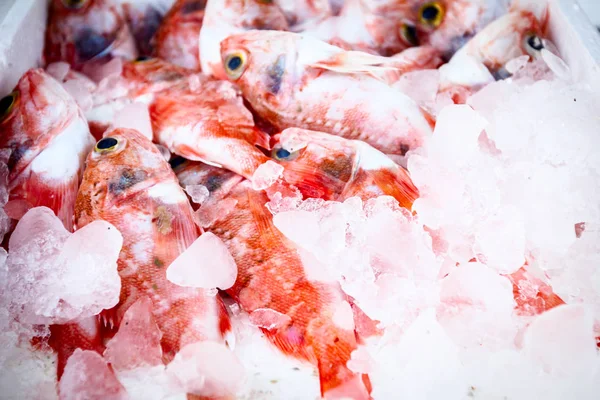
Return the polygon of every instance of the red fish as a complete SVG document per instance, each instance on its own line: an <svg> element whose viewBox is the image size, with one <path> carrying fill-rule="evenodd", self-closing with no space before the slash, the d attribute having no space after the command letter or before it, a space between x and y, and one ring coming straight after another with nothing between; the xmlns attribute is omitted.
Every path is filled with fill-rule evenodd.
<svg viewBox="0 0 600 400"><path fill-rule="evenodd" d="M41 69L32 69L24 74L11 94L0 100L0 148L10 149L8 186L11 202L20 205L21 213L11 216L19 219L27 209L39 206L45 206L51 209L61 220L67 230L73 232L73 212L78 188L86 156L93 146L94 140L90 134L86 119L75 101L63 88L61 84Z"/></svg>
<svg viewBox="0 0 600 400"><path fill-rule="evenodd" d="M142 1L136 0L117 0L122 6L124 14L136 43L138 53L143 56L150 56L154 51L154 37L162 22L165 16L173 4L175 0L146 0Z"/></svg>
<svg viewBox="0 0 600 400"><path fill-rule="evenodd" d="M121 5L118 0L52 0L49 13L49 20L46 34L45 57L47 63L59 61L65 61L78 69L90 61L98 61L110 56L121 56L127 58L136 58L137 52L133 36L127 24Z"/></svg>
<svg viewBox="0 0 600 400"><path fill-rule="evenodd" d="M252 115L244 106L242 97L231 83L222 81L210 81L200 86L195 90L182 91L175 89L156 94L150 109L155 141L168 148L171 152L192 160L201 161L226 168L247 178L251 178L255 170L269 159L254 146L257 145L269 150L270 137L255 127Z"/></svg>
<svg viewBox="0 0 600 400"><path fill-rule="evenodd" d="M111 326L118 327L128 307L143 295L152 299L154 317L163 335L161 341L165 362L170 361L182 346L202 340L223 341L225 335L230 329L230 323L222 301L218 295L208 293L200 289L179 287L166 279L166 269L200 234L193 220L193 211L172 170L159 151L148 139L136 131L127 129L116 129L99 141L87 161L87 166L77 200L75 214L77 227L81 227L97 219L103 219L115 225L123 235L124 243L117 265L123 283L119 305L102 316Z"/></svg>
<svg viewBox="0 0 600 400"><path fill-rule="evenodd" d="M273 147L272 155L285 169L283 175L285 181L297 187L305 197L320 198L327 200L342 201L353 196L358 196L365 200L383 195L393 196L404 207L410 210L414 201L418 196L418 191L412 182L407 171L383 154L362 141L350 140L320 132L308 131L295 128L288 128L279 135L279 143Z"/></svg>
<svg viewBox="0 0 600 400"><path fill-rule="evenodd" d="M233 34L241 33L253 29L287 30L289 26L284 14L280 8L272 1L256 0L207 0L203 24L200 34L200 54L201 68L204 73L220 79L228 79L223 69L219 47L222 40Z"/></svg>
<svg viewBox="0 0 600 400"><path fill-rule="evenodd" d="M266 337L283 352L298 359L310 361L318 368L322 395L327 398L369 399L370 383L367 376L353 373L346 366L352 352L357 346L352 310L338 286L310 281L306 277L303 264L295 246L277 230L273 224L272 216L265 206L269 199L263 192L254 191L248 180L236 185L223 200L234 200L237 205L226 215L219 215L208 229L221 238L228 247L238 266L238 277L233 287L227 291L262 329Z"/></svg>
<svg viewBox="0 0 600 400"><path fill-rule="evenodd" d="M315 39L288 32L264 31L253 31L243 34L230 36L221 43L222 60L229 79L239 85L245 97L259 115L282 130L290 126L334 134L350 139L363 140L384 153L402 156L409 150L420 146L424 138L431 136L432 130L428 115L407 96L378 79L368 74L379 70L378 65L388 63L388 58L357 52L348 52Z"/></svg>
<svg viewBox="0 0 600 400"><path fill-rule="evenodd" d="M157 56L167 61L180 66L194 70L200 70L199 47L199 38L204 16L204 10L207 0L178 0L165 17L155 37Z"/></svg>

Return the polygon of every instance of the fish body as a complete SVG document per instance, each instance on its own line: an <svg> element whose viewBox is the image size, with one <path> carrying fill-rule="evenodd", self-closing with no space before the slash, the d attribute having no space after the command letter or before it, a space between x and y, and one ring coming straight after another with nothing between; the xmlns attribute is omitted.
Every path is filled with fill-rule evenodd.
<svg viewBox="0 0 600 400"><path fill-rule="evenodd" d="M83 65L91 62L104 60L113 56L119 56L130 59L135 58L137 54L134 37L129 28L126 17L119 0L86 0L80 1L58 0L52 0L49 12L49 20L46 33L45 58L47 63L65 61L75 68L80 69Z"/></svg>
<svg viewBox="0 0 600 400"><path fill-rule="evenodd" d="M206 4L206 0L178 0L165 17L155 37L156 45L156 52L157 56L171 63L194 70L200 70L199 47L199 37L204 17L204 11Z"/></svg>
<svg viewBox="0 0 600 400"><path fill-rule="evenodd" d="M10 200L23 203L23 209L41 206L49 207L60 219L68 231L73 232L73 213L78 187L86 156L93 146L94 140L90 133L86 119L75 101L63 88L61 84L41 69L33 69L26 72L21 78L12 93L0 100L0 148L9 149L11 153L8 163L9 172L8 185Z"/></svg>
<svg viewBox="0 0 600 400"><path fill-rule="evenodd" d="M187 198L168 164L154 144L136 130L115 129L97 143L94 151L89 155L83 181L78 194L75 213L77 227L81 227L97 219L102 219L114 224L123 236L124 242L118 261L118 268L122 284L120 303L113 309L103 314L103 319L117 329L125 312L139 298L146 296L152 300L153 315L163 335L161 341L165 362L170 361L182 346L202 340L222 341L230 326L228 316L219 295L207 293L201 289L179 287L166 279L166 269L200 234L193 220L193 212Z"/></svg>
<svg viewBox="0 0 600 400"><path fill-rule="evenodd" d="M320 132L308 131L296 128L288 128L279 135L279 142L274 148L273 155L285 169L283 175L286 182L297 187L305 197L320 198L325 200L342 201L354 196L359 196L363 201L383 195L393 196L404 207L410 210L414 201L419 195L407 172L386 156L364 142L351 140Z"/></svg>
<svg viewBox="0 0 600 400"><path fill-rule="evenodd" d="M287 32L263 31L252 31L244 34L231 36L221 43L222 57L229 79L237 83L255 112L281 130L291 126L334 134L350 139L363 140L384 153L403 156L408 150L419 147L423 139L431 135L432 128L425 112L407 96L369 73L378 69L371 64L386 64L390 59L357 52L348 52L313 38Z"/></svg>
<svg viewBox="0 0 600 400"><path fill-rule="evenodd" d="M202 72L223 80L228 79L221 62L220 47L221 41L231 35L245 32L254 29L287 30L289 25L282 10L273 1L251 0L207 0L203 24L200 34L199 52Z"/></svg>
<svg viewBox="0 0 600 400"><path fill-rule="evenodd" d="M268 150L270 137L255 127L252 114L245 108L241 95L229 81L209 81L194 90L183 91L173 90L157 93L150 107L150 112L155 140L176 154L192 160L201 161L226 168L247 178L251 178L256 169L269 159L255 147L256 144Z"/></svg>
<svg viewBox="0 0 600 400"><path fill-rule="evenodd" d="M310 281L306 277L301 259L294 245L277 230L273 224L272 216L265 206L269 199L263 192L253 190L249 181L244 181L233 187L225 198L235 200L236 204L227 216L219 216L208 229L221 238L228 247L238 266L238 277L235 284L228 292L252 318L267 318L262 322L257 322L268 339L282 352L298 359L310 361L318 368L322 394L327 398L369 399L370 384L367 377L351 372L346 365L357 345L351 308L338 287L330 284ZM349 318L344 323L334 322L336 313L344 313ZM274 322L269 316L276 317Z"/></svg>

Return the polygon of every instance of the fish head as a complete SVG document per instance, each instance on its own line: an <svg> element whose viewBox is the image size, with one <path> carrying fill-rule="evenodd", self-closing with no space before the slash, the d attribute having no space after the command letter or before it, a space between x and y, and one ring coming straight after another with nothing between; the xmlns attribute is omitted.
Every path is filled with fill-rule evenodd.
<svg viewBox="0 0 600 400"><path fill-rule="evenodd" d="M267 108L280 109L289 99L291 90L302 77L303 73L302 66L297 63L298 35L287 32L254 30L231 36L221 42L221 57L223 66L229 80L236 83L248 97L247 100L254 106L259 104Z"/></svg>
<svg viewBox="0 0 600 400"><path fill-rule="evenodd" d="M434 0L413 2L408 19L414 23L419 43L433 46L445 53L448 59L471 38L479 29L506 12L508 8L507 0L494 1L488 0Z"/></svg>
<svg viewBox="0 0 600 400"><path fill-rule="evenodd" d="M42 69L31 69L21 77L13 92L0 100L0 148L12 149L8 164L12 176L18 176L48 144L65 130L75 119L80 111L75 101L65 90L60 83Z"/></svg>
<svg viewBox="0 0 600 400"><path fill-rule="evenodd" d="M206 7L206 15L210 16L211 20L217 23L223 23L232 27L243 30L259 29L264 30L287 30L289 26L284 14L274 0L208 0Z"/></svg>
<svg viewBox="0 0 600 400"><path fill-rule="evenodd" d="M170 163L180 183L184 187L188 186L201 185L207 188L210 198L222 198L226 196L232 187L243 180L245 178L226 169L213 166L200 162L187 160L181 157L175 157Z"/></svg>
<svg viewBox="0 0 600 400"><path fill-rule="evenodd" d="M286 182L297 187L305 197L316 198L322 198L326 200L337 200L355 174L358 160L356 149L353 141L325 133L295 128L288 128L275 137L277 141L271 153L272 158L285 168L283 175Z"/></svg>
<svg viewBox="0 0 600 400"><path fill-rule="evenodd" d="M135 43L128 27L120 4L115 0L52 0L50 8L49 20L46 35L45 57L47 62L64 61L79 69L85 63L101 60L109 56L122 56L126 58L135 58L136 54Z"/></svg>
<svg viewBox="0 0 600 400"><path fill-rule="evenodd" d="M123 12L136 43L140 55L150 55L153 51L153 38L162 23L165 16L173 4L175 0L119 0L122 4Z"/></svg>
<svg viewBox="0 0 600 400"><path fill-rule="evenodd" d="M329 0L275 0L275 2L283 12L290 25L297 25L316 22L332 15L332 7Z"/></svg>
<svg viewBox="0 0 600 400"><path fill-rule="evenodd" d="M483 63L490 71L495 76L501 71L508 61L521 56L528 56L532 59L537 59L541 57L541 50L548 46L552 46L550 42L544 38L544 24L530 11L521 10L511 12L498 19L490 24L469 41L466 46L457 53L465 53Z"/></svg>
<svg viewBox="0 0 600 400"><path fill-rule="evenodd" d="M75 210L76 221L83 221L82 226L94 219L93 213L98 210L107 210L127 199L133 199L132 204L135 204L135 196L162 182L175 179L173 172L157 147L147 138L139 132L132 129L118 128L109 132L100 140L96 144L93 150L88 156L84 176L78 194Z"/></svg>

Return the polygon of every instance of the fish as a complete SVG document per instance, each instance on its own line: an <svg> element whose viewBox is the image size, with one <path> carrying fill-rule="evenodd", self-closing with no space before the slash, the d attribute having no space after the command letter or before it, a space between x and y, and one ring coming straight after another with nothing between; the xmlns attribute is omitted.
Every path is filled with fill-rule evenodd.
<svg viewBox="0 0 600 400"><path fill-rule="evenodd" d="M43 70L44 69L29 69L19 80L13 92L0 100L0 149L7 149L11 151L8 163L9 174L8 179L9 203L19 204L22 211L21 215L9 215L18 220L29 208L43 206L50 208L57 216L69 232L73 232L73 214L78 187L87 154L93 147L94 141L83 113L75 101L63 88L61 84Z"/></svg>
<svg viewBox="0 0 600 400"><path fill-rule="evenodd" d="M122 57L128 59L134 59L138 55L134 37L129 27L121 5L117 0L52 0L50 4L48 23L46 33L44 54L46 63L62 61L68 62L72 67L79 70L86 64L105 62L113 57Z"/></svg>
<svg viewBox="0 0 600 400"><path fill-rule="evenodd" d="M255 112L281 130L290 127L295 127L338 135L348 139L362 140L386 154L404 156L409 150L419 147L425 138L432 134L432 123L429 115L407 96L371 73L394 68L384 65L389 62L389 58L358 52L349 52L313 38L290 32L256 31L230 36L221 43L222 60L229 79L237 84Z"/></svg>
<svg viewBox="0 0 600 400"><path fill-rule="evenodd" d="M169 12L165 17L155 36L156 48L156 56L173 64L193 70L200 71L199 37L204 17L204 11L206 4L206 0L177 0Z"/></svg>
<svg viewBox="0 0 600 400"><path fill-rule="evenodd" d="M413 202L418 198L419 194L407 171L386 156L369 145L361 141L345 139L334 135L295 128L288 128L279 134L271 156L284 167L283 178L286 182L298 188L304 197L317 198L335 201L343 201L354 196L360 197L363 201L383 195L393 196L401 205L411 211Z"/></svg>
<svg viewBox="0 0 600 400"><path fill-rule="evenodd" d="M201 69L204 73L219 79L226 80L227 76L222 66L219 46L222 40L233 34L238 34L252 29L289 30L289 24L283 12L273 1L257 0L207 0L204 18L199 40L199 49Z"/></svg>
<svg viewBox="0 0 600 400"><path fill-rule="evenodd" d="M264 192L253 190L250 181L246 180L234 186L225 197L215 203L231 200L236 204L227 215L219 214L208 228L226 244L238 266L238 277L233 287L227 292L261 329L267 339L283 353L300 360L308 361L318 368L321 394L326 398L351 398L357 400L370 398L371 385L368 376L352 372L346 365L352 352L357 346L351 307L338 286L327 283L314 282L307 279L302 261L295 245L274 227L272 215L264 205L270 200ZM337 326L333 315L341 312L350 319Z"/></svg>
<svg viewBox="0 0 600 400"><path fill-rule="evenodd" d="M195 90L182 91L174 89L157 93L150 107L150 114L155 141L164 146L173 153L192 160L200 161L228 169L238 174L250 179L258 167L269 159L255 145L270 150L270 136L255 127L252 114L245 108L240 92L228 81L211 81L200 86Z"/></svg>
<svg viewBox="0 0 600 400"><path fill-rule="evenodd" d="M505 68L509 61L521 56L527 56L532 61L541 59L541 53L544 48L555 48L545 37L545 23L539 20L533 12L526 10L514 10L491 23L476 35L451 58L449 62L439 69L442 76L442 89L454 85L458 85L476 90L492 82L497 78L502 79L511 75Z"/></svg>
<svg viewBox="0 0 600 400"><path fill-rule="evenodd" d="M160 26L165 16L174 4L175 0L118 0L121 4L123 12L136 44L138 55L143 56L151 56L154 52L154 37Z"/></svg>
<svg viewBox="0 0 600 400"><path fill-rule="evenodd" d="M194 223L193 212L188 200L171 168L160 152L150 140L136 130L120 128L111 131L97 143L87 160L87 165L77 199L75 210L76 227L80 228L98 219L111 222L123 235L123 247L117 262L122 286L119 304L110 310L101 313L105 329L111 328L117 330L127 309L141 297L146 296L151 299L153 316L162 334L161 344L165 363L170 362L182 346L199 341L212 341L224 343L231 328L229 318L219 294L207 292L202 289L180 287L167 280L166 273L167 267L200 236L201 232Z"/></svg>

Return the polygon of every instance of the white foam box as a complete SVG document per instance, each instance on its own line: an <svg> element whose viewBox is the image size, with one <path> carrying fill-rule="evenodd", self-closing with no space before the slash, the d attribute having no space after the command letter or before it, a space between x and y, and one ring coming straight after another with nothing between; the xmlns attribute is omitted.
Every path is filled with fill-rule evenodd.
<svg viewBox="0 0 600 400"><path fill-rule="evenodd" d="M0 0L0 96L4 96L12 90L21 75L29 68L42 65L42 59L48 0ZM575 0L550 0L550 37L559 49L562 57L571 68L577 79L592 79L593 71L600 69L600 35L593 23L600 25L600 0L580 0L581 5Z"/></svg>

